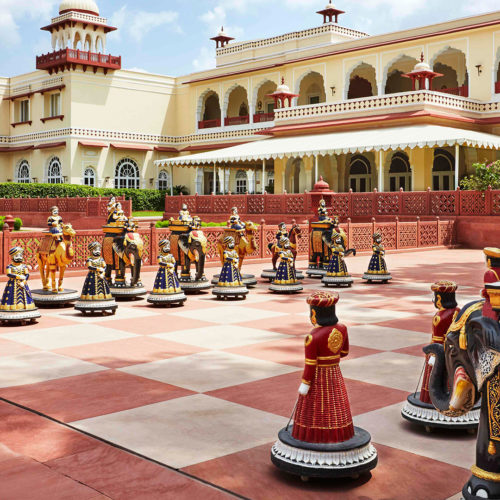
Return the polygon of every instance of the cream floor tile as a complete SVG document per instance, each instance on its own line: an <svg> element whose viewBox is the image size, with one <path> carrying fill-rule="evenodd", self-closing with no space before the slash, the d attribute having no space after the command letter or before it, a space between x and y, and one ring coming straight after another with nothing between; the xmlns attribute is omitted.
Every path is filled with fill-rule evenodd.
<svg viewBox="0 0 500 500"><path fill-rule="evenodd" d="M279 430L287 423L287 419L276 415L204 395L193 395L94 418L73 422L76 427L161 462L175 468L184 467L271 442L276 439Z"/></svg>
<svg viewBox="0 0 500 500"><path fill-rule="evenodd" d="M275 332L233 325L220 325L216 326L156 334L150 336L166 340L213 349L224 349L275 340L290 338L289 336Z"/></svg>
<svg viewBox="0 0 500 500"><path fill-rule="evenodd" d="M203 320L220 324L226 324L239 323L247 321L258 320L277 317L287 315L284 313L245 307L235 304L207 309L200 311L192 310L176 312L172 313L172 316L179 316L192 319Z"/></svg>
<svg viewBox="0 0 500 500"><path fill-rule="evenodd" d="M204 392L254 381L298 371L297 367L294 367L220 351L205 352L122 368L120 371L174 385L198 392Z"/></svg>
<svg viewBox="0 0 500 500"><path fill-rule="evenodd" d="M354 418L354 423L370 432L373 442L396 448L450 464L469 469L475 462L475 452L476 436L463 431L452 432L448 431L426 433L424 429L411 424L401 417L402 404L395 404L378 410L359 415ZM457 490L463 485L457 484Z"/></svg>
<svg viewBox="0 0 500 500"><path fill-rule="evenodd" d="M136 307L131 307L118 302L118 308L115 315L105 315L107 316L98 315L92 316L88 315L84 315L74 309L70 308L58 311L54 310L48 313L43 313L48 315L80 322L86 324L105 321L112 321L122 319L132 319L140 317L149 317L156 316L161 317L159 310L153 308L149 309L146 307L142 308Z"/></svg>
<svg viewBox="0 0 500 500"><path fill-rule="evenodd" d="M70 327L64 326L53 328L21 331L3 335L3 338L5 338L41 349L46 350L50 350L88 344L118 340L135 337L138 335L96 325L84 325L79 324Z"/></svg>
<svg viewBox="0 0 500 500"><path fill-rule="evenodd" d="M349 327L348 332L350 344L370 348L389 351L420 344L429 343L431 339L431 335L417 332L374 325L363 325L361 326L353 326Z"/></svg>
<svg viewBox="0 0 500 500"><path fill-rule="evenodd" d="M35 352L16 356L0 358L0 387L3 388L36 383L66 377L79 375L106 370L107 368L91 363L68 357L48 352Z"/></svg>
<svg viewBox="0 0 500 500"><path fill-rule="evenodd" d="M341 369L344 377L378 385L389 387L409 392L413 392L417 385L420 374L422 370L423 362L421 358L404 354L389 352L383 352L350 360L348 359L341 363Z"/></svg>
<svg viewBox="0 0 500 500"><path fill-rule="evenodd" d="M343 297L341 296L337 306L337 314L341 322L344 321L350 321L358 323L376 323L398 319L403 319L415 315L413 312L395 311L388 309L383 309L355 307L356 302L343 302ZM308 311L303 313L297 313L305 316L309 316ZM360 303L359 298L357 303Z"/></svg>

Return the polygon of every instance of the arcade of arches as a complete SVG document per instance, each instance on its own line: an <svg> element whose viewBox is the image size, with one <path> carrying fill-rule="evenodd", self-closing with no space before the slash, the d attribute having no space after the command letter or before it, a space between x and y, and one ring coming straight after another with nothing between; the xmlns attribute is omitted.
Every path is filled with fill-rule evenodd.
<svg viewBox="0 0 500 500"><path fill-rule="evenodd" d="M302 78L298 91L299 96L297 100L297 105L301 106L304 105L317 104L326 102L326 96L323 76L322 76L317 72L310 72Z"/></svg>

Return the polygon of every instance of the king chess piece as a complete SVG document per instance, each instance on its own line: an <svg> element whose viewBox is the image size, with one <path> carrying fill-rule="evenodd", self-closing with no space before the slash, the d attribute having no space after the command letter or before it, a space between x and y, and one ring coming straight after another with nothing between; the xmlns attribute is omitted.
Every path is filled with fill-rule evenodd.
<svg viewBox="0 0 500 500"><path fill-rule="evenodd" d="M47 220L48 229L41 241L36 255L43 287L42 289L33 289L32 294L33 300L37 306L70 305L78 299L80 294L77 290L63 288L63 281L66 268L70 265L74 258L75 254L73 244L73 238L77 234L70 223L64 223L57 206L50 208L51 213Z"/></svg>
<svg viewBox="0 0 500 500"><path fill-rule="evenodd" d="M334 231L329 239L324 239L331 250L332 255L327 270L326 275L322 278L322 282L326 287L331 286L345 286L349 287L353 284L353 279L348 272L347 266L343 258L350 254L356 255L356 250L354 249L345 250L342 235Z"/></svg>
<svg viewBox="0 0 500 500"><path fill-rule="evenodd" d="M226 236L223 241L225 248L223 255L224 262L216 285L211 292L219 299L245 299L248 292L248 288L244 285L242 277L239 270L239 258L238 253L235 249L235 240L230 236Z"/></svg>
<svg viewBox="0 0 500 500"><path fill-rule="evenodd" d="M164 239L159 242L159 254L158 258L159 268L154 283L153 290L149 295L147 301L156 306L183 305L187 298L180 286L176 270L176 261L171 253L170 240Z"/></svg>
<svg viewBox="0 0 500 500"><path fill-rule="evenodd" d="M386 263L384 258L385 254L385 250L382 244L382 236L379 232L373 234L372 256L367 270L364 274L362 278L369 283L389 283L387 282L393 278L388 271Z"/></svg>
<svg viewBox="0 0 500 500"><path fill-rule="evenodd" d="M284 236L280 241L281 250L279 255L280 263L276 273L276 276L269 287L269 290L275 293L287 294L298 293L302 291L303 289L301 282L297 278L294 263L294 257L290 247L290 240Z"/></svg>
<svg viewBox="0 0 500 500"><path fill-rule="evenodd" d="M429 384L434 358L430 356L426 356L420 392L416 392L408 396L405 404L402 409L402 417L417 425L424 426L428 433L434 428L443 428L474 431L479 426L480 404L476 404L471 411L457 417L445 416L437 411L431 401L429 393ZM456 297L457 286L454 282L441 280L434 283L431 288L434 295L433 302L437 311L432 321L432 333L431 344L444 345L447 333L452 325L460 310L457 306Z"/></svg>
<svg viewBox="0 0 500 500"><path fill-rule="evenodd" d="M98 242L93 242L88 245L88 249L91 253L87 260L88 273L85 280L79 300L75 304L75 309L85 314L89 313L92 314L98 313L105 314L107 311L114 315L118 306L110 291L109 285L105 278L105 274L106 264L101 254L101 244Z"/></svg>
<svg viewBox="0 0 500 500"><path fill-rule="evenodd" d="M24 262L24 252L22 248L16 246L9 250L9 254L11 258L11 262L7 267L6 272L8 280L3 293L0 305L0 323L14 323L18 322L24 324L28 322L34 323L36 319L41 316L36 307L27 282L29 278L29 268Z"/></svg>
<svg viewBox="0 0 500 500"><path fill-rule="evenodd" d="M279 432L278 438L271 451L271 460L279 469L303 478L316 477L330 478L351 477L357 478L361 474L369 471L376 467L378 459L376 450L371 443L371 437L368 432L353 425L349 401L339 364L341 359L349 354L349 344L347 327L337 321L336 307L339 297L338 293L316 292L307 299L310 309L310 319L315 328L305 338L305 365L297 403L292 416L293 426L288 425Z"/></svg>

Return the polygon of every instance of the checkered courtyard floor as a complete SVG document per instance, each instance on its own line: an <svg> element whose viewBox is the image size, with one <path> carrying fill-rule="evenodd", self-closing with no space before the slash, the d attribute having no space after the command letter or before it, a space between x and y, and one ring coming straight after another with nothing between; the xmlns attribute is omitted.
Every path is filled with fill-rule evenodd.
<svg viewBox="0 0 500 500"><path fill-rule="evenodd" d="M295 403L303 365L303 337L311 329L306 302L307 292L321 288L320 281L306 279L304 293L295 296L271 295L262 281L243 302L219 302L209 293L189 297L184 307L172 309L149 308L145 300L120 303L116 316L85 318L71 308L41 310L43 316L36 325L0 328L0 500L119 499L213 499L239 497L258 499L457 499L474 461L475 436L461 432L435 432L430 435L401 419L402 402L416 387L423 365L422 346L429 342L433 309L429 284L437 279L453 279L459 284L458 299L461 305L479 296L484 266L481 250L439 250L388 254L387 261L395 279L389 285L367 285L358 278L352 288L340 290L339 319L349 327L351 354L341 363L356 424L369 431L379 454L379 464L371 476L339 481L312 480L307 483L278 471L270 462L270 449L280 428L286 424ZM359 278L370 257L366 255L347 259L351 273ZM84 278L68 278L65 286L80 289ZM251 264L244 271L257 274L268 265ZM155 273L143 274L144 285L151 287ZM40 284L33 279L31 289Z"/></svg>

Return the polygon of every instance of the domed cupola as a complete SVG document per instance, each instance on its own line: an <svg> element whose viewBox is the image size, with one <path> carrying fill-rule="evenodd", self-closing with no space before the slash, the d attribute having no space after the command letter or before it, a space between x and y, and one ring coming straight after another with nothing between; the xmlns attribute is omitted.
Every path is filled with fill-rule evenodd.
<svg viewBox="0 0 500 500"><path fill-rule="evenodd" d="M63 14L67 12L73 11L85 13L94 15L99 16L99 8L94 0L63 0L59 7L59 14Z"/></svg>
<svg viewBox="0 0 500 500"><path fill-rule="evenodd" d="M412 90L432 90L432 80L437 77L443 76L444 75L433 71L432 70L429 65L424 59L424 54L422 51L420 59L420 62L417 63L412 71L401 76L406 78L410 78L412 82Z"/></svg>

